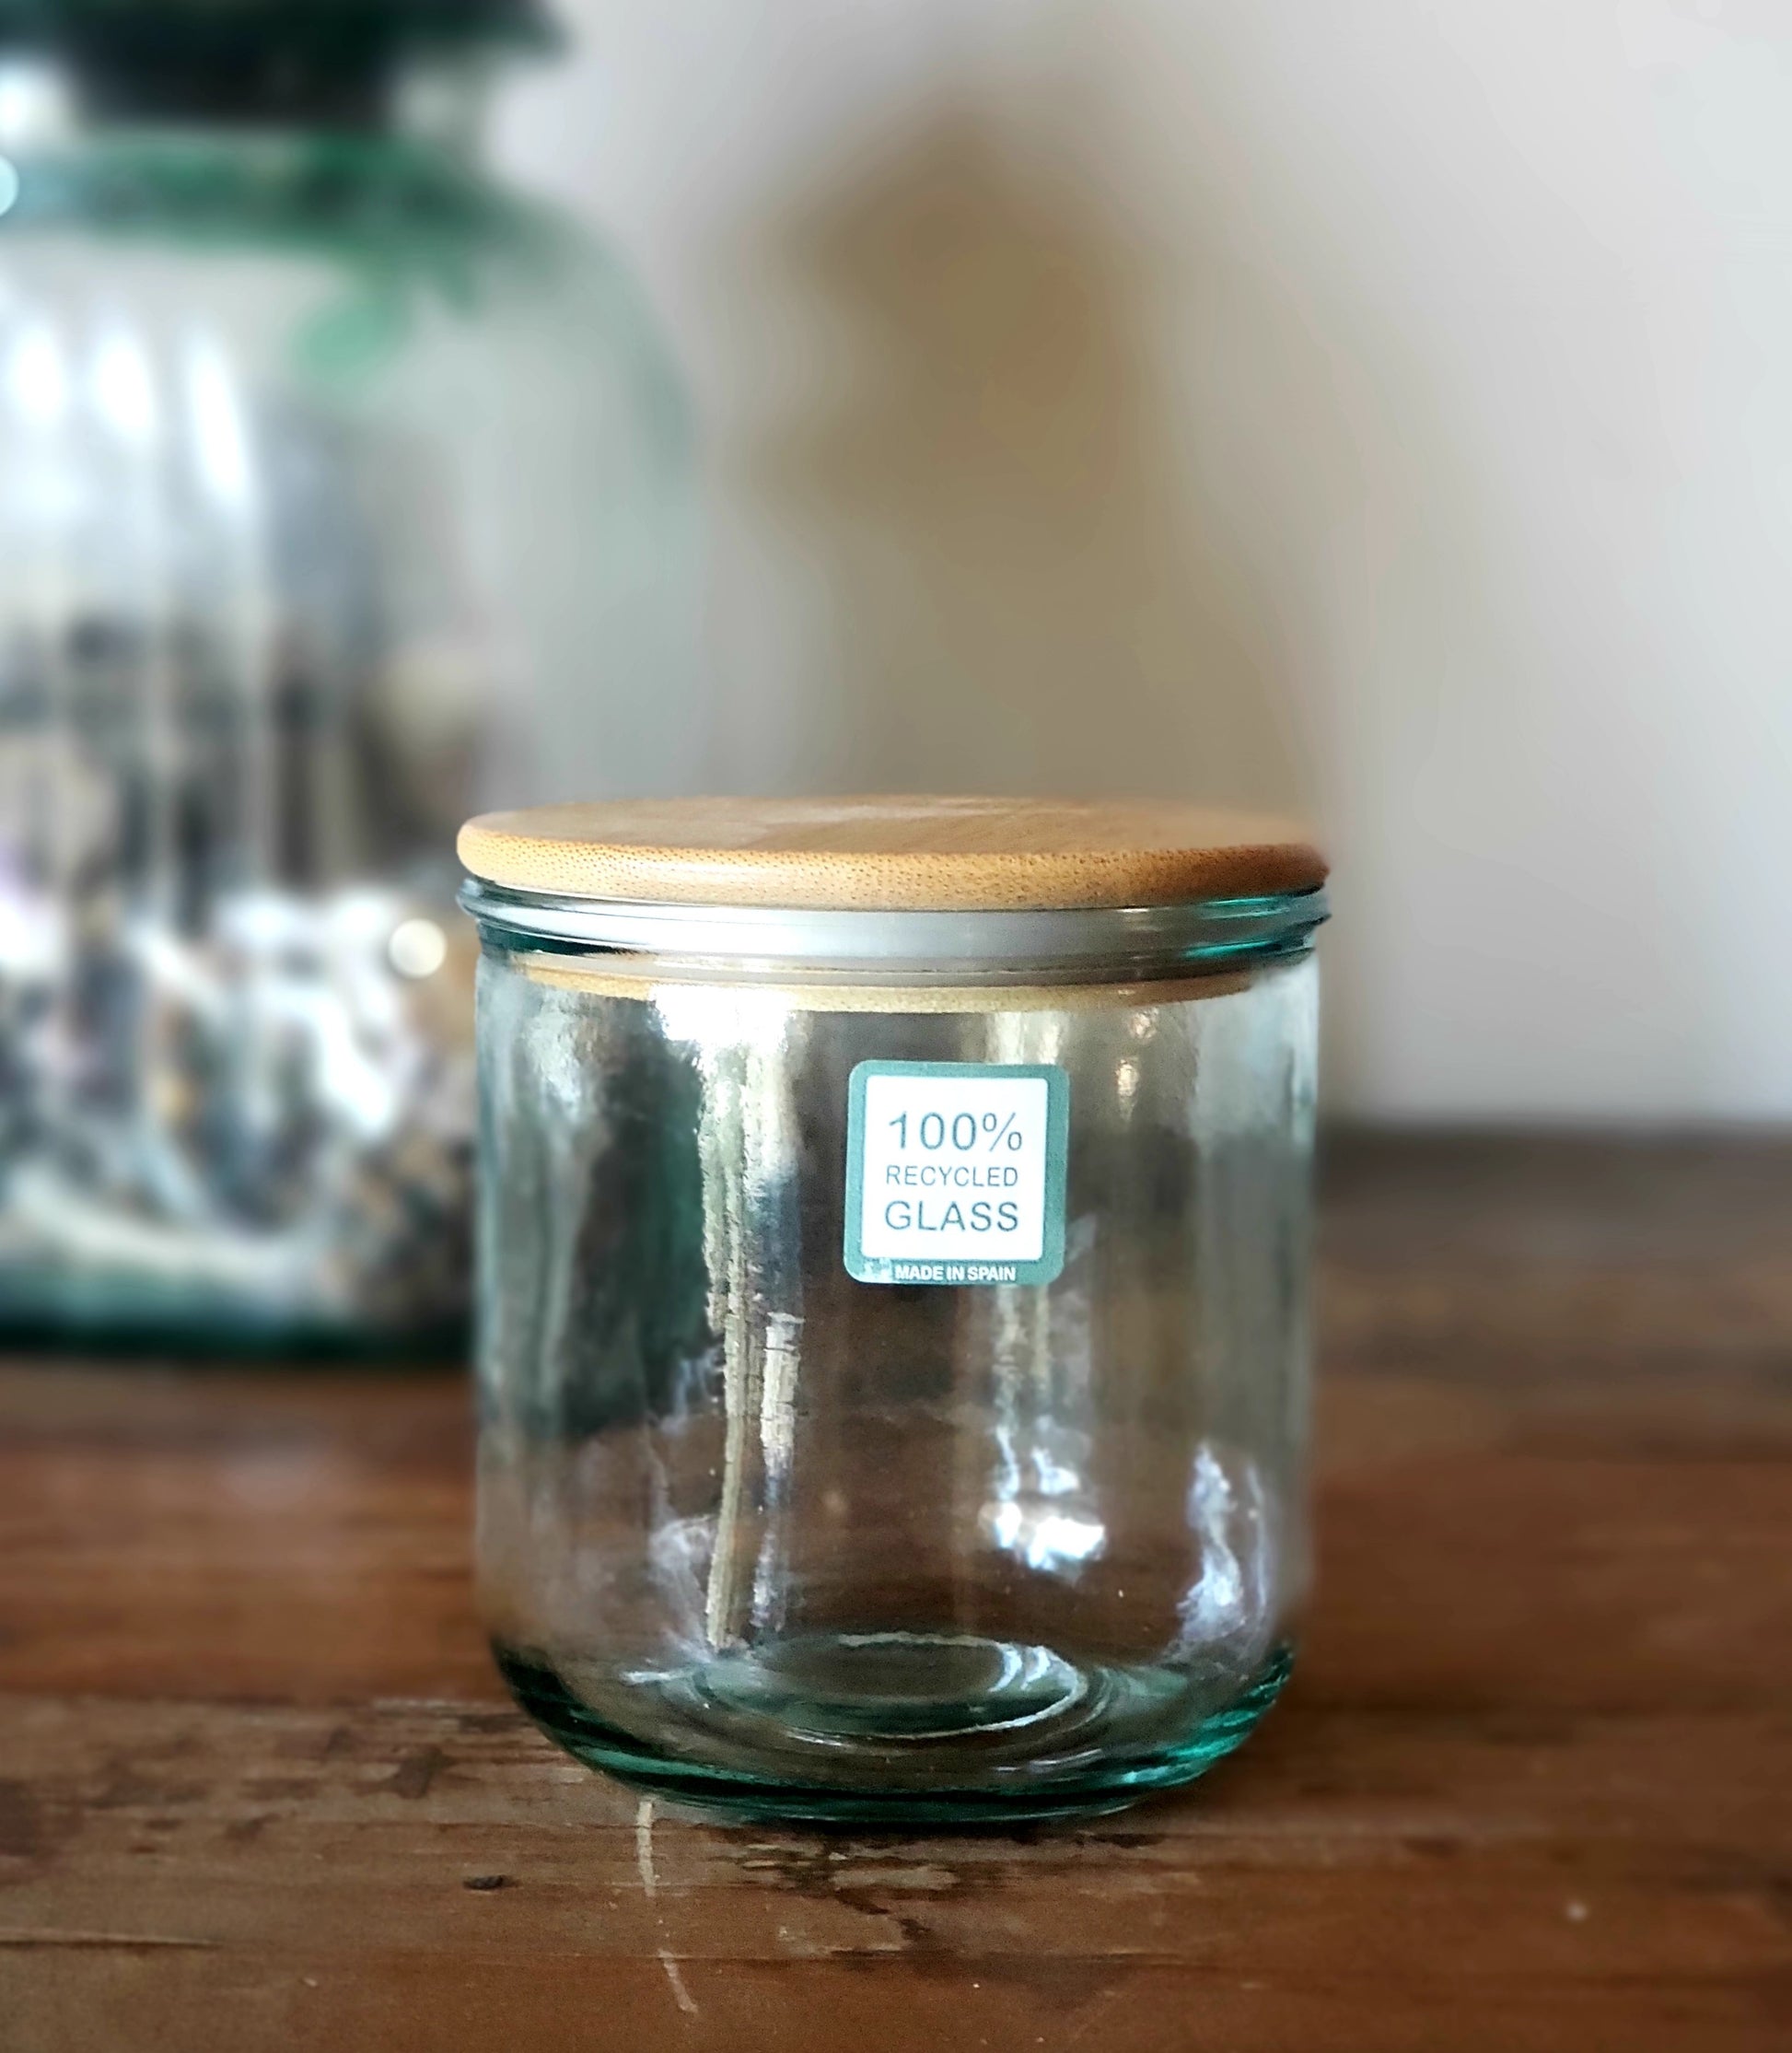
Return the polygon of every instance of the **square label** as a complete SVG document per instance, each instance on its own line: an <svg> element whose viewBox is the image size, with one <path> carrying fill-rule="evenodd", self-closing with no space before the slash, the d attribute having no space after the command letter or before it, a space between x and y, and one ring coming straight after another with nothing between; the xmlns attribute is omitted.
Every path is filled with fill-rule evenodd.
<svg viewBox="0 0 1792 2053"><path fill-rule="evenodd" d="M862 1282L952 1285L1045 1284L1062 1270L1069 1078L1059 1067L867 1061L856 1066L850 1079L844 1260L849 1274Z"/></svg>

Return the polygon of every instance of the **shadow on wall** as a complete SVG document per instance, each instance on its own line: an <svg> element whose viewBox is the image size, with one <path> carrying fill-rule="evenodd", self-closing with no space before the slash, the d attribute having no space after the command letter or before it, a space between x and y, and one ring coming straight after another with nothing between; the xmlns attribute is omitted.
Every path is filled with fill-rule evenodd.
<svg viewBox="0 0 1792 2053"><path fill-rule="evenodd" d="M769 255L843 339L850 377L844 392L744 451L746 490L807 563L833 609L834 698L811 709L802 773L820 787L1158 792L1308 810L1312 798L1297 757L1298 719L1275 658L1274 624L1228 537L1208 519L1188 481L1187 408L1177 409L1157 283L1146 257L1075 168L1041 159L969 108L933 120L818 201L785 211Z"/></svg>

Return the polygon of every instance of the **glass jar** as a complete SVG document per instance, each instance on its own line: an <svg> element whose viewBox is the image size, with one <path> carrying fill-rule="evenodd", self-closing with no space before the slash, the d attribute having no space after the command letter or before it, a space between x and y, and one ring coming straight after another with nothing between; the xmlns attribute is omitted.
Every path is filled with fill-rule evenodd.
<svg viewBox="0 0 1792 2053"><path fill-rule="evenodd" d="M483 945L477 1013L482 1116L478 1566L483 1605L501 1668L530 1716L576 1756L649 1791L749 1814L920 1823L1100 1812L1196 1775L1244 1738L1284 1682L1305 1580L1306 1277L1322 861L1286 826L1172 807L855 800L549 808L473 821L460 839Z"/></svg>
<svg viewBox="0 0 1792 2053"><path fill-rule="evenodd" d="M494 183L479 163L480 115L495 52L545 35L530 0L0 0L0 1327L158 1339L390 1344L452 1334L465 1310L471 1212L472 947L453 911L452 830L472 807L545 796L598 770L634 789L689 787L697 717L687 567L692 475L678 379L626 274L564 221Z"/></svg>

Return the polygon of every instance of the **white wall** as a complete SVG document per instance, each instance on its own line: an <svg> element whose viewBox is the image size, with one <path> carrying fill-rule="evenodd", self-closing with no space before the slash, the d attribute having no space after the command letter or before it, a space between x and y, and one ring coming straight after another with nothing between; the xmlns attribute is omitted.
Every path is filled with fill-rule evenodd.
<svg viewBox="0 0 1792 2053"><path fill-rule="evenodd" d="M1329 964L1333 1106L1393 1115L1792 1116L1792 0L577 0L578 57L512 95L501 131L507 161L599 220L644 272L689 367L707 425L716 510L710 635L718 706L710 782L733 788L1130 787L1298 804L1322 822L1338 866Z"/></svg>

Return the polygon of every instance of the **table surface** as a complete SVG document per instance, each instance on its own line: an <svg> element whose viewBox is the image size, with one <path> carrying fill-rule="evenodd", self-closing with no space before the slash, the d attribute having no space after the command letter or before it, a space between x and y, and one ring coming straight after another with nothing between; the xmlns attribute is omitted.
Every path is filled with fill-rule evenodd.
<svg viewBox="0 0 1792 2053"><path fill-rule="evenodd" d="M469 1606L468 1405L459 1376L12 1360L0 1370L0 2044L12 2053L293 2049L653 2048L1134 2049L1758 2049L1792 2046L1792 1147L1783 1142L1361 1139L1337 1145L1327 1171L1320 1273L1319 1594L1294 1684L1251 1745L1193 1789L1079 1829L903 1838L719 1827L665 1814L559 1755L506 1705Z"/></svg>

